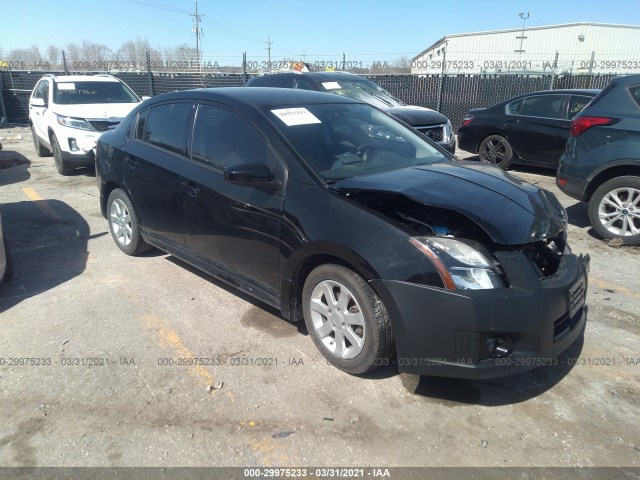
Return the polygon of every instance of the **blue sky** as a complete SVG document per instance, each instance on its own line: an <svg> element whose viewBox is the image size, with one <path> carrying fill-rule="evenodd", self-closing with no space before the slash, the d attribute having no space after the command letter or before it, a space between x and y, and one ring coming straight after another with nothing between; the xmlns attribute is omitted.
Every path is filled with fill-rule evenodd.
<svg viewBox="0 0 640 480"><path fill-rule="evenodd" d="M337 60L344 51L347 59L393 60L401 56L412 57L446 34L498 29L519 28L522 24L517 12L533 12L526 26L534 26L584 21L640 25L640 3L636 0L618 0L606 2L602 0L391 0L275 0L271 1L247 0L199 0L199 11L204 14L202 51L209 58L240 57L245 50L250 58L266 58L266 42L268 34L272 41L272 58L299 57L304 53L309 57L328 56ZM195 45L195 37L191 32L192 20L186 12L194 10L195 2L190 0L55 0L2 0L0 35L0 49L6 54L13 48L27 48L36 43L44 53L50 44L63 48L66 44L90 40L116 50L125 42L139 37L146 38L154 48L177 46L184 43Z"/></svg>

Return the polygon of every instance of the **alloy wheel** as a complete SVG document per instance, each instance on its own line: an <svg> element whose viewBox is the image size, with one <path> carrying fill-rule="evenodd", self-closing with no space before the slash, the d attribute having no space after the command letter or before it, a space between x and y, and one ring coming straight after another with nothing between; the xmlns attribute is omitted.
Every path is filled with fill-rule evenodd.
<svg viewBox="0 0 640 480"><path fill-rule="evenodd" d="M110 208L110 222L114 236L121 245L126 247L131 243L132 237L132 230L130 214L124 202L121 199L117 198L112 201Z"/></svg>
<svg viewBox="0 0 640 480"><path fill-rule="evenodd" d="M608 231L617 236L630 236L640 234L640 190L633 188L619 188L611 191L606 194L601 201L598 208L598 216L601 223Z"/></svg>
<svg viewBox="0 0 640 480"><path fill-rule="evenodd" d="M313 325L318 336L325 348L334 355L342 359L348 359L355 358L363 349L365 341L365 320L361 309L353 294L343 285L331 280L324 280L316 285L311 294L310 304L311 318Z"/></svg>

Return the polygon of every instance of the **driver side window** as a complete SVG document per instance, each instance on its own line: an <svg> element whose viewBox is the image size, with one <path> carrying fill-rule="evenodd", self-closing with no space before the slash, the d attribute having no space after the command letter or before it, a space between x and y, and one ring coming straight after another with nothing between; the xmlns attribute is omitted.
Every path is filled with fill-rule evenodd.
<svg viewBox="0 0 640 480"><path fill-rule="evenodd" d="M222 171L228 167L251 163L263 163L267 165L275 177L282 181L284 180L284 166L272 148L252 124L239 114L233 111L211 105L204 104L199 106L194 126L192 141L192 159Z"/></svg>

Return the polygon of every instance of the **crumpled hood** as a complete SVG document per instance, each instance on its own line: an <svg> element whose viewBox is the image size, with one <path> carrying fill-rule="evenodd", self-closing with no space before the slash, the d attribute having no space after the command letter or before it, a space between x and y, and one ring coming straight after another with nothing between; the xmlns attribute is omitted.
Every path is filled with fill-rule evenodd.
<svg viewBox="0 0 640 480"><path fill-rule="evenodd" d="M475 162L442 162L346 179L335 183L331 187L339 191L381 191L401 194L425 205L454 210L465 215L483 228L495 243L507 245L523 244L555 236L566 228L565 217L566 213L554 194L525 182L496 167Z"/></svg>
<svg viewBox="0 0 640 480"><path fill-rule="evenodd" d="M412 126L426 126L442 124L448 121L447 117L433 110L427 108L415 106L405 106L384 109L390 114L402 120Z"/></svg>
<svg viewBox="0 0 640 480"><path fill-rule="evenodd" d="M132 110L140 104L138 103L108 103L104 104L89 104L67 105L56 105L52 107L54 113L65 116L87 119L106 120L110 118L123 119Z"/></svg>

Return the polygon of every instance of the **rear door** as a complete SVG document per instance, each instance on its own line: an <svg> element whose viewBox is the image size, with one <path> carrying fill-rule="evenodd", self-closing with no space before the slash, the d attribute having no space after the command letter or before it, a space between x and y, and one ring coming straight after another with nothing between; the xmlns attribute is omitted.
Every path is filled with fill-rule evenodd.
<svg viewBox="0 0 640 480"><path fill-rule="evenodd" d="M533 95L508 104L506 108L507 124L507 133L512 146L522 160L538 163L549 164L557 164L558 160L564 149L568 133L563 127L566 120L567 99L568 95L551 93L543 95Z"/></svg>
<svg viewBox="0 0 640 480"><path fill-rule="evenodd" d="M131 195L134 206L139 215L144 231L158 243L172 247L185 247L181 221L182 172L186 164L187 138L193 114L194 104L190 101L177 101L158 104L144 110L139 113L136 125L135 138L126 145L123 166L124 183Z"/></svg>
<svg viewBox="0 0 640 480"><path fill-rule="evenodd" d="M251 122L236 111L219 104L203 103L198 108L193 130L191 153L191 160L184 174L182 205L185 242L191 254L218 270L228 281L239 282L244 289L257 287L254 293L271 304L279 294L280 226L284 202L283 193L286 176L284 164L267 141ZM245 163L265 163L281 185L275 192L252 186L240 186L224 181L224 169Z"/></svg>

